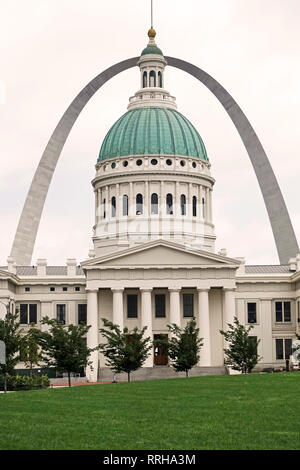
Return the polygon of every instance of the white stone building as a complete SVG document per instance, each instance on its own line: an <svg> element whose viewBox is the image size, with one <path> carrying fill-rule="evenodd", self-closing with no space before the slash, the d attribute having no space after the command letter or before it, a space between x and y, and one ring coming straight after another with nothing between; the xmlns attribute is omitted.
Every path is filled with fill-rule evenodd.
<svg viewBox="0 0 300 470"><path fill-rule="evenodd" d="M95 224L93 228L94 249L89 252L89 259L78 265L75 259L69 259L66 266L48 266L45 259L37 260L36 266L16 266L13 259L8 258L8 265L0 268L0 315L5 315L7 304L11 310L19 309L21 323L25 330L32 321L39 326L43 316L57 318L65 324L87 321L91 327L87 339L89 347L97 346L101 340L99 332L104 317L130 329L147 326L149 336L168 334L167 324L174 323L184 326L191 317L196 317L204 341L199 367L193 373L224 373L223 338L219 332L237 315L242 323L254 325L253 335L260 339L259 353L262 357L259 367L281 367L290 356L292 341L296 339L300 316L300 254L287 265L269 266L246 266L243 258L229 258L225 250L215 254L215 238L212 210L213 179L210 164L203 141L197 131L187 119L178 112L175 99L165 88L164 70L167 63L155 42L155 31L149 30L149 43L140 56L141 89L129 100L128 110L112 127L103 141L92 183L95 195ZM171 374L163 348L158 348L150 355L139 377L167 376ZM92 356L94 369L85 371L89 381L113 376L105 366L105 358L96 352Z"/></svg>

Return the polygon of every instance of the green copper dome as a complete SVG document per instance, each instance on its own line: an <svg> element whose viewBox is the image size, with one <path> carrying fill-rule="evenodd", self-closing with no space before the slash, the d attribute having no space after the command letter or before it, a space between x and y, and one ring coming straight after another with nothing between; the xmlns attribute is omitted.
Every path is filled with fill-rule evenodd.
<svg viewBox="0 0 300 470"><path fill-rule="evenodd" d="M109 158L133 155L179 155L200 158L208 162L207 153L203 142L199 134L193 125L181 114L174 109L154 107L143 107L130 110L121 117L112 127L107 134L101 146L98 162Z"/></svg>
<svg viewBox="0 0 300 470"><path fill-rule="evenodd" d="M163 55L162 51L155 45L149 45L142 51L141 56L148 54L152 54Z"/></svg>

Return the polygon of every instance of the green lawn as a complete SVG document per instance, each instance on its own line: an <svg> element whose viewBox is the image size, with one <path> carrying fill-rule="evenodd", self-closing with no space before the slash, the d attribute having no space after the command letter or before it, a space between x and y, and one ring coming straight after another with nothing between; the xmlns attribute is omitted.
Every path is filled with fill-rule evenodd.
<svg viewBox="0 0 300 470"><path fill-rule="evenodd" d="M232 449L300 449L300 373L239 376L222 376L125 383L10 393L0 395L0 449L134 449L157 450Z"/></svg>

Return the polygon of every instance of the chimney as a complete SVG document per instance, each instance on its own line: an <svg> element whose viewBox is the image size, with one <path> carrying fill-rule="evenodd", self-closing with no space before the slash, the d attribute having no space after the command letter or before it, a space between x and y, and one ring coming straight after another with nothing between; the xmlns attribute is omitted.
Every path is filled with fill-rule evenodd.
<svg viewBox="0 0 300 470"><path fill-rule="evenodd" d="M40 277L44 277L46 276L46 272L47 260L45 259L37 259L37 276Z"/></svg>
<svg viewBox="0 0 300 470"><path fill-rule="evenodd" d="M77 263L76 259L67 259L66 263L67 265L67 276L74 277L76 276L76 267Z"/></svg>

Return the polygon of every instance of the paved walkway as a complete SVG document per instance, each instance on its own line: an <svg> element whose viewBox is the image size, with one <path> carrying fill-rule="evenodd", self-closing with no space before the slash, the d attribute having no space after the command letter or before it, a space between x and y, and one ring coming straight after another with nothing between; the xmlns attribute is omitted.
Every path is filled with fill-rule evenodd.
<svg viewBox="0 0 300 470"><path fill-rule="evenodd" d="M100 382L71 382L72 387L75 386L91 385L104 384L108 384L113 382L98 381ZM67 387L69 386L68 382L62 382L64 383L60 383L52 384L50 386L51 388L62 387Z"/></svg>

